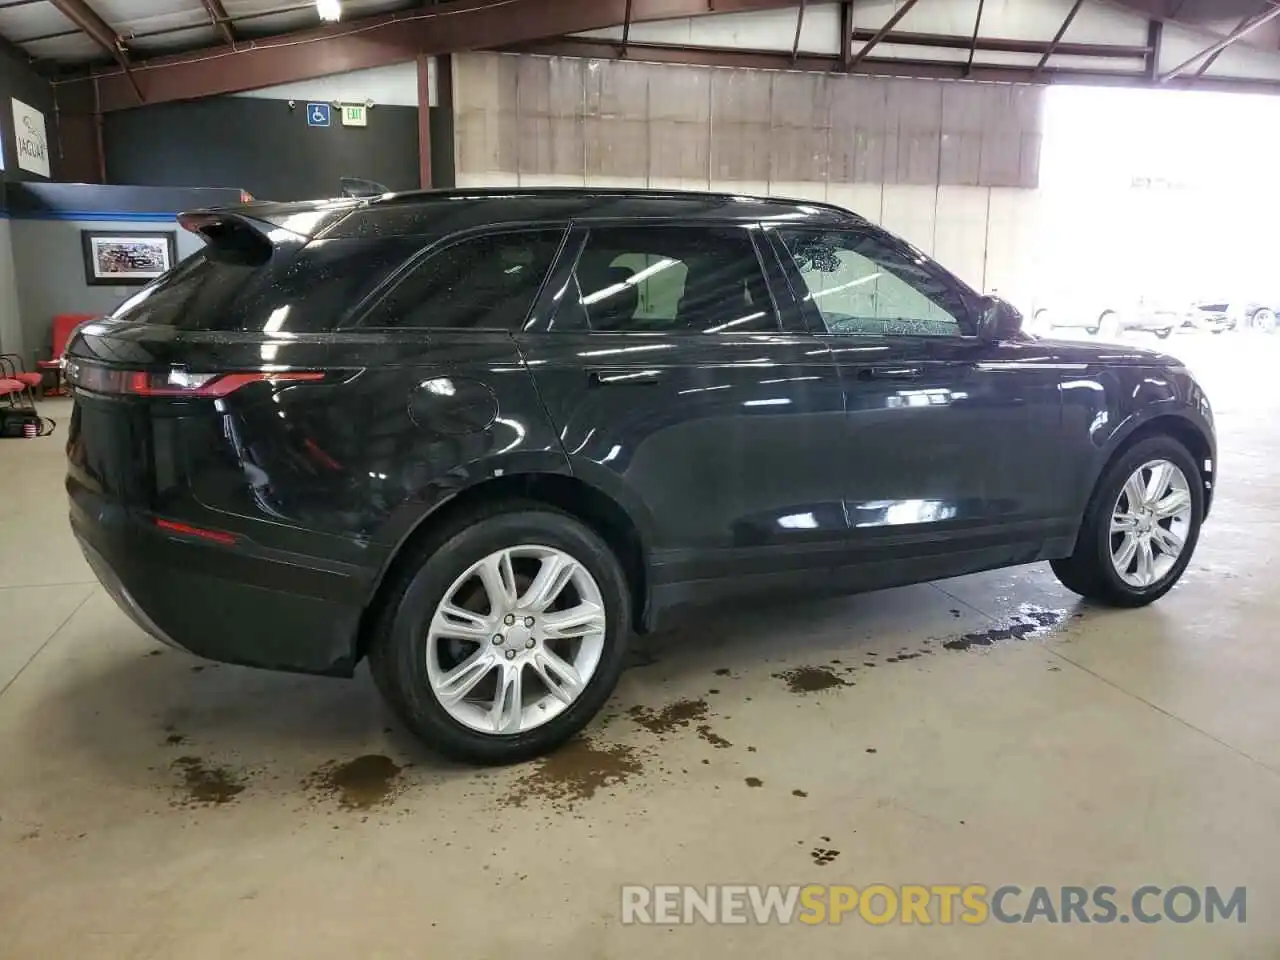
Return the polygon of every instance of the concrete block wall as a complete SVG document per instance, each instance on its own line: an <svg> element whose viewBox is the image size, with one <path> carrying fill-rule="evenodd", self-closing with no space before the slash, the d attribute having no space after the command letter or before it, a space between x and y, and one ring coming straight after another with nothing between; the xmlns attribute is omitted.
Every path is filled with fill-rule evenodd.
<svg viewBox="0 0 1280 960"><path fill-rule="evenodd" d="M1014 296L1030 286L1029 224L1037 222L1044 91L1037 87L874 78L854 76L478 53L454 56L455 165L458 186L580 185L718 190L822 200L848 207L900 234L980 288Z"/></svg>

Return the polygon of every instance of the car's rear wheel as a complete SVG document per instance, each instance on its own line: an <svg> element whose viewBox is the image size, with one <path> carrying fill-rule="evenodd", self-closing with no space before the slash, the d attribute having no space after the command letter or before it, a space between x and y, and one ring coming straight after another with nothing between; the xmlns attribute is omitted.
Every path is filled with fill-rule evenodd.
<svg viewBox="0 0 1280 960"><path fill-rule="evenodd" d="M629 591L623 570L611 550L595 533L574 518L539 504L510 503L458 525L423 549L384 610L370 649L371 670L381 691L398 715L429 745L454 758L478 763L513 763L552 750L582 728L608 699L621 671L630 621Z"/></svg>
<svg viewBox="0 0 1280 960"><path fill-rule="evenodd" d="M1263 308L1254 313L1252 321L1252 326L1259 331L1270 333L1275 331L1277 326L1277 319L1274 311L1267 308Z"/></svg>
<svg viewBox="0 0 1280 960"><path fill-rule="evenodd" d="M1172 333L1172 328L1166 328L1154 331L1157 338L1162 339L1168 339Z"/></svg>
<svg viewBox="0 0 1280 960"><path fill-rule="evenodd" d="M1108 339L1115 339L1120 335L1121 329L1120 318L1118 314L1113 311L1106 311L1099 317L1099 321L1094 330L1098 335Z"/></svg>
<svg viewBox="0 0 1280 960"><path fill-rule="evenodd" d="M1087 507L1073 555L1052 562L1052 569L1064 585L1087 598L1114 606L1133 607L1149 604L1168 592L1183 574L1195 549L1203 516L1204 494L1195 462L1182 443L1165 435L1141 440L1109 464Z"/></svg>

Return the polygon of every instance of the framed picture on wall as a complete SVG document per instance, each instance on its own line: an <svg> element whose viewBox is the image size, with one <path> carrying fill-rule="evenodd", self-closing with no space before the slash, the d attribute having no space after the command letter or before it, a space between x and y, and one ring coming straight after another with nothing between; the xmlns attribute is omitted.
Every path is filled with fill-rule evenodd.
<svg viewBox="0 0 1280 960"><path fill-rule="evenodd" d="M81 230L86 282L91 285L143 285L169 270L176 262L176 232L97 231Z"/></svg>

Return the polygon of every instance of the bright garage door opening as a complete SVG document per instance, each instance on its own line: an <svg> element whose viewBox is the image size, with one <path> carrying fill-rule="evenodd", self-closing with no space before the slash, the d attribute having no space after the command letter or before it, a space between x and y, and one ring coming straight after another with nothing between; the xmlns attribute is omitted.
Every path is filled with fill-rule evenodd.
<svg viewBox="0 0 1280 960"><path fill-rule="evenodd" d="M1274 171L1280 152L1280 98L1264 95L1057 86L1048 91L1042 163L1041 211L1032 314L1043 324L1050 312L1055 326L1095 328L1110 310L1117 314L1185 310L1198 304L1221 306L1240 314L1278 305L1280 282L1275 270L1280 192L1275 189Z"/></svg>

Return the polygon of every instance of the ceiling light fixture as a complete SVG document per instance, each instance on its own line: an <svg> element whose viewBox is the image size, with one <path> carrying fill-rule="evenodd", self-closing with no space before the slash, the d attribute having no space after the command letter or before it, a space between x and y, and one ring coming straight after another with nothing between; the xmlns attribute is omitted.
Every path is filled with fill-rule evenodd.
<svg viewBox="0 0 1280 960"><path fill-rule="evenodd" d="M316 5L318 14L321 20L332 22L340 21L342 12L340 0L316 0Z"/></svg>

